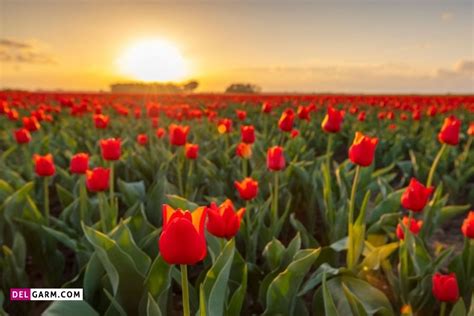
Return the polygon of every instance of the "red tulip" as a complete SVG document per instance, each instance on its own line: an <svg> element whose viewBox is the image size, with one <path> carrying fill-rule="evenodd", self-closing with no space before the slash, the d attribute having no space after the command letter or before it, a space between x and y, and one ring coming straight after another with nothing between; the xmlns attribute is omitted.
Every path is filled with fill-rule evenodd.
<svg viewBox="0 0 474 316"><path fill-rule="evenodd" d="M164 137L166 133L165 129L163 128L158 128L156 131L156 136L160 139Z"/></svg>
<svg viewBox="0 0 474 316"><path fill-rule="evenodd" d="M11 121L17 121L19 118L19 113L14 109L9 109L7 112L7 118Z"/></svg>
<svg viewBox="0 0 474 316"><path fill-rule="evenodd" d="M119 160L121 155L121 140L117 138L108 138L110 139L106 139L100 140L100 145L103 159L107 160L108 161L112 161Z"/></svg>
<svg viewBox="0 0 474 316"><path fill-rule="evenodd" d="M31 116L33 117L23 117L23 125L28 131L33 132L34 132L40 129L40 125L38 121L35 117Z"/></svg>
<svg viewBox="0 0 474 316"><path fill-rule="evenodd" d="M375 137L373 138L363 135L361 132L357 132L352 145L349 150L349 157L352 162L363 167L369 166L373 161L376 147L378 143L378 138Z"/></svg>
<svg viewBox="0 0 474 316"><path fill-rule="evenodd" d="M405 227L409 227L408 228L413 235L417 235L421 229L422 225L423 225L423 221L419 220L418 222L417 220L412 218L409 225L409 217L405 216L404 218L403 216L402 222L403 226L399 224L397 225L396 230L396 234L399 240L404 240L404 231Z"/></svg>
<svg viewBox="0 0 474 316"><path fill-rule="evenodd" d="M247 115L247 112L245 111L240 110L236 110L236 114L238 118L238 119L242 121L246 119Z"/></svg>
<svg viewBox="0 0 474 316"><path fill-rule="evenodd" d="M236 155L239 157L247 159L251 157L252 153L252 149L251 145L241 142L243 143L239 143L236 147Z"/></svg>
<svg viewBox="0 0 474 316"><path fill-rule="evenodd" d="M159 242L159 250L164 260L169 264L180 264L193 265L205 258L207 251L206 241L204 231L204 227L207 207L199 207L191 213L180 209L175 210L166 203L163 207L163 227Z"/></svg>
<svg viewBox="0 0 474 316"><path fill-rule="evenodd" d="M50 176L54 175L55 171L55 167L53 159L53 156L50 154L43 156L36 154L33 155L33 160L35 164L35 173L39 176L43 177Z"/></svg>
<svg viewBox="0 0 474 316"><path fill-rule="evenodd" d="M188 132L189 132L189 126L183 126L174 124L170 124L169 127L169 135L170 143L175 146L182 146L186 144Z"/></svg>
<svg viewBox="0 0 474 316"><path fill-rule="evenodd" d="M265 113L270 113L272 110L272 105L268 102L264 102L262 105L262 112Z"/></svg>
<svg viewBox="0 0 474 316"><path fill-rule="evenodd" d="M255 198L257 196L258 192L258 182L249 177L248 177L241 181L242 182L235 181L234 184L240 195L240 198L244 200L251 200Z"/></svg>
<svg viewBox="0 0 474 316"><path fill-rule="evenodd" d="M140 145L145 146L148 142L148 136L145 134L141 134L137 135L137 141Z"/></svg>
<svg viewBox="0 0 474 316"><path fill-rule="evenodd" d="M194 160L195 158L196 160L198 156L199 146L198 144L193 144L187 143L185 146L185 152L186 158Z"/></svg>
<svg viewBox="0 0 474 316"><path fill-rule="evenodd" d="M15 139L18 144L25 144L30 142L31 140L31 136L30 132L26 129L25 128L21 128L19 129L14 131L14 135Z"/></svg>
<svg viewBox="0 0 474 316"><path fill-rule="evenodd" d="M432 283L432 291L435 298L439 301L444 302L448 302L453 303L457 301L459 297L459 291L456 276L453 272L448 275L443 275L439 273L433 274Z"/></svg>
<svg viewBox="0 0 474 316"><path fill-rule="evenodd" d="M363 111L359 113L358 116L358 121L362 122L365 121L366 117L366 112Z"/></svg>
<svg viewBox="0 0 474 316"><path fill-rule="evenodd" d="M96 128L101 129L106 129L108 125L110 120L109 116L108 116L101 114L94 114L93 117L94 124Z"/></svg>
<svg viewBox="0 0 474 316"><path fill-rule="evenodd" d="M253 125L241 125L241 138L242 142L250 144L253 144L255 141L255 129Z"/></svg>
<svg viewBox="0 0 474 316"><path fill-rule="evenodd" d="M424 185L419 182L413 177L410 181L409 185L406 189L402 195L401 199L401 203L403 207L410 210L415 212L419 212L423 210L427 203L430 196L434 189L433 187L426 188Z"/></svg>
<svg viewBox="0 0 474 316"><path fill-rule="evenodd" d="M344 111L340 110L338 110L332 107L328 107L327 113L321 125L323 130L326 132L331 133L336 133L340 131L344 115Z"/></svg>
<svg viewBox="0 0 474 316"><path fill-rule="evenodd" d="M267 152L267 168L273 171L277 171L281 170L285 168L285 157L283 152L283 148L279 146L276 146L269 148Z"/></svg>
<svg viewBox="0 0 474 316"><path fill-rule="evenodd" d="M228 199L224 202L218 206L213 202L207 210L208 218L207 226L207 230L213 235L217 237L223 238L230 239L236 235L240 227L240 223L243 216L245 212L245 208L242 208L235 212L234 206L230 199Z"/></svg>
<svg viewBox="0 0 474 316"><path fill-rule="evenodd" d="M297 138L295 137L299 136L300 133L299 130L295 129L294 128L291 132L290 137L293 138Z"/></svg>
<svg viewBox="0 0 474 316"><path fill-rule="evenodd" d="M294 121L294 113L293 109L289 108L282 113L282 114L279 120L278 125L281 130L285 132L289 132L293 129Z"/></svg>
<svg viewBox="0 0 474 316"><path fill-rule="evenodd" d="M108 190L110 181L110 169L106 168L98 167L91 170L86 170L86 186L89 191L94 192L100 192Z"/></svg>
<svg viewBox="0 0 474 316"><path fill-rule="evenodd" d="M297 110L297 114L299 119L303 120L310 121L310 115L312 108L311 106L299 106Z"/></svg>
<svg viewBox="0 0 474 316"><path fill-rule="evenodd" d="M232 121L229 119L226 118L219 120L218 125L218 132L221 134L227 133L231 132L232 128Z"/></svg>
<svg viewBox="0 0 474 316"><path fill-rule="evenodd" d="M89 157L90 156L86 153L79 153L74 155L71 159L70 164L70 172L74 174L85 174L88 169Z"/></svg>
<svg viewBox="0 0 474 316"><path fill-rule="evenodd" d="M470 211L467 217L464 221L461 229L464 236L471 239L474 239L474 211Z"/></svg>
<svg viewBox="0 0 474 316"><path fill-rule="evenodd" d="M413 111L412 115L412 119L416 121L419 121L421 118L421 112L418 110L414 110L416 111Z"/></svg>
<svg viewBox="0 0 474 316"><path fill-rule="evenodd" d="M445 118L444 123L442 127L440 132L438 134L438 139L441 143L451 145L457 145L459 142L459 132L460 134L461 121L459 120L454 116L449 116L451 117Z"/></svg>
<svg viewBox="0 0 474 316"><path fill-rule="evenodd" d="M467 131L467 134L470 136L474 136L474 122L471 122Z"/></svg>

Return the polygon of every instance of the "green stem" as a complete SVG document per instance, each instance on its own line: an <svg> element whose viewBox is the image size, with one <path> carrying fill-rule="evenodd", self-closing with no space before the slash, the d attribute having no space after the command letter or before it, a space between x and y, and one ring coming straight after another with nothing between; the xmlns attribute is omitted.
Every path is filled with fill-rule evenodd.
<svg viewBox="0 0 474 316"><path fill-rule="evenodd" d="M190 182L192 176L193 170L194 161L191 159L189 160L189 164L188 175L186 181L186 194L185 198L188 198L189 200L191 193L192 189L192 185L191 180Z"/></svg>
<svg viewBox="0 0 474 316"><path fill-rule="evenodd" d="M187 265L183 264L180 265L181 271L181 278L182 294L183 312L183 316L190 316L189 295L188 280Z"/></svg>
<svg viewBox="0 0 474 316"><path fill-rule="evenodd" d="M49 225L50 208L49 205L49 188L48 183L49 177L45 177L43 178L44 184L44 213L46 221L46 224Z"/></svg>
<svg viewBox="0 0 474 316"><path fill-rule="evenodd" d="M328 139L326 151L326 162L327 168L330 175L331 166L331 162L332 154L331 154L333 139L333 134L330 133L328 136Z"/></svg>
<svg viewBox="0 0 474 316"><path fill-rule="evenodd" d="M353 269L356 263L355 260L355 250L353 231L353 226L355 207L355 202L357 186L360 175L360 167L358 164L356 167L351 193L349 209L348 220L348 240L347 259L347 263L348 269Z"/></svg>
<svg viewBox="0 0 474 316"><path fill-rule="evenodd" d="M86 181L85 176L81 176L79 188L80 192L79 191L80 197L80 220L86 223L86 218L85 220L86 214L87 204L87 198Z"/></svg>
<svg viewBox="0 0 474 316"><path fill-rule="evenodd" d="M446 149L447 145L445 144L443 144L434 160L430 170L429 173L426 186L429 187L431 186L435 170L442 156L442 155Z"/></svg>
<svg viewBox="0 0 474 316"><path fill-rule="evenodd" d="M467 159L472 142L474 138L474 137L469 137L469 138L464 148L464 150L461 156L461 163L465 163L463 162Z"/></svg>
<svg viewBox="0 0 474 316"><path fill-rule="evenodd" d="M242 168L243 178L247 177L248 171L248 161L249 163L248 159L244 158L242 158Z"/></svg>
<svg viewBox="0 0 474 316"><path fill-rule="evenodd" d="M445 316L446 310L446 302L442 302L441 305L440 316Z"/></svg>
<svg viewBox="0 0 474 316"><path fill-rule="evenodd" d="M180 196L183 196L184 192L183 190L182 171L181 169L182 165L181 161L182 161L181 153L178 150L176 151L177 155L177 165L176 163L177 169L178 187Z"/></svg>
<svg viewBox="0 0 474 316"><path fill-rule="evenodd" d="M279 185L279 175L278 171L274 171L274 188L273 197L272 210L272 214L273 224L277 224L276 223L278 219L278 205Z"/></svg>
<svg viewBox="0 0 474 316"><path fill-rule="evenodd" d="M107 214L106 212L104 203L106 199L105 195L101 192L98 194L99 204L100 220L103 233L107 233L108 231L107 226L108 226L106 221L107 219Z"/></svg>
<svg viewBox="0 0 474 316"><path fill-rule="evenodd" d="M110 163L110 183L109 187L110 191L109 190L110 198L110 205L113 206L114 204L114 168L114 164L112 160Z"/></svg>

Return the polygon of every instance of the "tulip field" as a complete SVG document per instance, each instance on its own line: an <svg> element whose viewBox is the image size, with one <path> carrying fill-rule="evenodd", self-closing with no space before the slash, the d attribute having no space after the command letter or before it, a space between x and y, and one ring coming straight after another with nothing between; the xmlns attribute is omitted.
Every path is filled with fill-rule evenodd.
<svg viewBox="0 0 474 316"><path fill-rule="evenodd" d="M196 94L158 95L0 92L0 315L297 315L474 315L474 96L344 95ZM13 301L10 294L13 288L83 288L83 301Z"/></svg>

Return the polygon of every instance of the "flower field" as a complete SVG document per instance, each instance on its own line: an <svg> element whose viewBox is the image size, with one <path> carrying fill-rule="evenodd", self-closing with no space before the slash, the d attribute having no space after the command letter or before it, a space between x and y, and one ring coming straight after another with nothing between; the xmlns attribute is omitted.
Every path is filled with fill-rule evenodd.
<svg viewBox="0 0 474 316"><path fill-rule="evenodd" d="M24 315L290 315L474 315L474 96L320 95L237 95L207 94L153 95L1 92L0 105L0 314ZM63 288L83 288L83 301L15 302L9 298L11 288Z"/></svg>

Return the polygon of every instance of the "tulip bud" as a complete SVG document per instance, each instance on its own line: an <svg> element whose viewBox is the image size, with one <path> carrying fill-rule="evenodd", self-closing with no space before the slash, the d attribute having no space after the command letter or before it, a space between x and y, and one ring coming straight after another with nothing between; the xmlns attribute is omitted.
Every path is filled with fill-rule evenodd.
<svg viewBox="0 0 474 316"><path fill-rule="evenodd" d="M188 132L189 132L189 126L183 126L175 124L170 124L169 127L169 135L170 143L175 146L183 146L186 144Z"/></svg>
<svg viewBox="0 0 474 316"><path fill-rule="evenodd" d="M250 144L253 144L255 141L255 129L253 125L242 125L241 128L241 138L242 142Z"/></svg>
<svg viewBox="0 0 474 316"><path fill-rule="evenodd" d="M251 200L255 198L257 196L258 192L258 182L249 177L240 182L236 181L235 180L234 184L240 195L240 198L247 201L247 200Z"/></svg>
<svg viewBox="0 0 474 316"><path fill-rule="evenodd" d="M414 235L418 235L418 234L422 227L423 221L419 220L418 222L417 220L412 218L409 224L409 217L405 216L402 220L402 225L398 224L396 230L396 234L399 240L404 240L404 233L405 227L408 227L409 231Z"/></svg>
<svg viewBox="0 0 474 316"><path fill-rule="evenodd" d="M360 132L356 132L356 135L352 144L349 150L349 157L352 162L363 167L369 166L373 161L376 147L378 143L378 138L372 138L364 135Z"/></svg>
<svg viewBox="0 0 474 316"><path fill-rule="evenodd" d="M93 117L94 124L97 129L106 129L108 125L110 120L109 116L108 116L101 114L94 114Z"/></svg>
<svg viewBox="0 0 474 316"><path fill-rule="evenodd" d="M240 227L240 223L243 216L245 212L245 208L241 208L236 213L232 201L228 199L219 206L218 206L213 202L207 210L208 218L207 226L207 230L213 235L217 237L223 238L230 239L236 235Z"/></svg>
<svg viewBox="0 0 474 316"><path fill-rule="evenodd" d="M89 191L94 192L100 192L108 190L110 181L110 169L106 168L98 167L91 170L86 170L86 186Z"/></svg>
<svg viewBox="0 0 474 316"><path fill-rule="evenodd" d="M74 174L85 174L88 169L89 157L90 156L86 153L78 153L71 158L70 165L70 172Z"/></svg>
<svg viewBox="0 0 474 316"><path fill-rule="evenodd" d="M137 135L137 143L143 146L145 146L148 142L148 136L145 134L141 134Z"/></svg>
<svg viewBox="0 0 474 316"><path fill-rule="evenodd" d="M282 113L282 114L279 120L278 125L280 129L281 130L285 132L289 132L293 129L294 121L294 113L293 109L289 108Z"/></svg>
<svg viewBox="0 0 474 316"><path fill-rule="evenodd" d="M442 127L440 132L438 134L438 139L441 143L451 145L457 145L459 142L459 136L461 124L461 121L456 118L457 117L451 116L447 118L445 118L444 123Z"/></svg>
<svg viewBox="0 0 474 316"><path fill-rule="evenodd" d="M180 209L175 210L166 203L163 207L163 226L159 241L159 250L164 260L169 264L180 264L193 265L205 258L207 251L206 241L204 231L204 227L207 207L199 207L191 213Z"/></svg>
<svg viewBox="0 0 474 316"><path fill-rule="evenodd" d="M439 301L444 302L448 302L453 303L457 301L459 297L459 291L456 276L453 272L448 275L443 275L439 273L433 274L432 283L432 291L435 298Z"/></svg>
<svg viewBox="0 0 474 316"><path fill-rule="evenodd" d="M464 236L471 239L474 239L474 211L470 211L467 217L464 221L461 229Z"/></svg>
<svg viewBox="0 0 474 316"><path fill-rule="evenodd" d="M244 143L239 143L236 147L236 155L239 157L246 159L250 158L252 154L252 149L251 145Z"/></svg>
<svg viewBox="0 0 474 316"><path fill-rule="evenodd" d="M286 164L284 154L283 152L283 148L279 146L276 146L269 148L267 152L267 168L273 171L278 171L284 169Z"/></svg>
<svg viewBox="0 0 474 316"><path fill-rule="evenodd" d="M19 129L14 131L14 135L15 139L18 144L25 144L30 142L31 140L31 136L30 132L26 129L25 128L21 128Z"/></svg>
<svg viewBox="0 0 474 316"><path fill-rule="evenodd" d="M321 125L323 130L326 132L331 133L336 133L340 131L344 115L344 111L337 110L332 107L328 107L327 113Z"/></svg>
<svg viewBox="0 0 474 316"><path fill-rule="evenodd" d="M434 189L433 187L426 188L424 185L419 182L413 177L410 181L409 185L406 189L402 195L401 199L401 203L403 207L410 210L415 212L419 212L423 210L427 203L430 196Z"/></svg>
<svg viewBox="0 0 474 316"><path fill-rule="evenodd" d="M100 145L103 159L104 159L108 161L112 161L119 160L121 155L121 141L120 139L112 138L108 138L110 139L106 139L100 140Z"/></svg>
<svg viewBox="0 0 474 316"><path fill-rule="evenodd" d="M196 160L198 156L199 146L198 144L193 144L187 143L185 146L185 152L186 158L194 160L195 158Z"/></svg>
<svg viewBox="0 0 474 316"><path fill-rule="evenodd" d="M36 154L33 155L33 160L35 164L35 172L37 175L42 177L51 176L55 174L55 164L54 166L53 156L50 154L43 156Z"/></svg>

